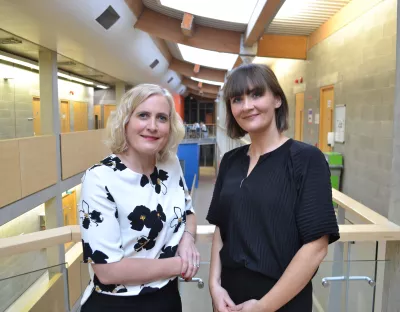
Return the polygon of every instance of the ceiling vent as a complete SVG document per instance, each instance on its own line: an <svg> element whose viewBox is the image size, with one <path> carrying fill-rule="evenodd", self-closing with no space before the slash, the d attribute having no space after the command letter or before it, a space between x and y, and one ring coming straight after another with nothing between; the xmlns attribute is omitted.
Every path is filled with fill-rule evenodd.
<svg viewBox="0 0 400 312"><path fill-rule="evenodd" d="M153 69L159 64L159 60L157 59L156 59L150 64L150 68Z"/></svg>
<svg viewBox="0 0 400 312"><path fill-rule="evenodd" d="M96 20L97 22L107 30L117 22L117 21L120 17L116 11L114 10L112 6L109 6Z"/></svg>
<svg viewBox="0 0 400 312"><path fill-rule="evenodd" d="M76 63L72 61L67 61L63 62L59 62L57 63L59 67L60 66L76 66Z"/></svg>
<svg viewBox="0 0 400 312"><path fill-rule="evenodd" d="M18 39L11 37L9 38L0 38L0 44L5 44L3 45L10 44L22 44L22 41Z"/></svg>
<svg viewBox="0 0 400 312"><path fill-rule="evenodd" d="M173 81L173 77L169 78L170 79L166 82L169 83Z"/></svg>

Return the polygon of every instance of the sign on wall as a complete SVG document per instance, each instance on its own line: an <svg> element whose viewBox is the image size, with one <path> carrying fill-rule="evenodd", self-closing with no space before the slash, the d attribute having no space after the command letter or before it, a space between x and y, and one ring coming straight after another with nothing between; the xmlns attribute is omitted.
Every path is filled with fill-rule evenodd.
<svg viewBox="0 0 400 312"><path fill-rule="evenodd" d="M313 116L312 109L308 109L308 123L311 124L313 123Z"/></svg>
<svg viewBox="0 0 400 312"><path fill-rule="evenodd" d="M335 108L335 142L342 143L346 142L345 141L345 125L346 109L346 105L342 104L340 105L336 105Z"/></svg>

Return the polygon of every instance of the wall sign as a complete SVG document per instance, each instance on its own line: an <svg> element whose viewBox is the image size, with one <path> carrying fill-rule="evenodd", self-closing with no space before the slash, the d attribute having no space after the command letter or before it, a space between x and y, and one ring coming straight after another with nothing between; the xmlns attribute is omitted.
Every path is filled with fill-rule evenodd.
<svg viewBox="0 0 400 312"><path fill-rule="evenodd" d="M346 109L346 105L342 104L343 105L336 105L335 108L335 142L344 143L345 141L345 125Z"/></svg>
<svg viewBox="0 0 400 312"><path fill-rule="evenodd" d="M312 124L313 120L313 116L312 109L308 109L308 123L311 124Z"/></svg>
<svg viewBox="0 0 400 312"><path fill-rule="evenodd" d="M319 124L320 122L320 115L319 114L315 114L314 118L314 122L315 124Z"/></svg>

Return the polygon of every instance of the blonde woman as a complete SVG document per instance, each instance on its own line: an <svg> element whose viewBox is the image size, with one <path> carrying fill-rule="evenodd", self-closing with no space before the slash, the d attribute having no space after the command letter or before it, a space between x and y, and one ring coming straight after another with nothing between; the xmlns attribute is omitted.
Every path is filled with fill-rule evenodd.
<svg viewBox="0 0 400 312"><path fill-rule="evenodd" d="M167 91L156 85L142 84L128 91L123 97L114 115L108 123L109 147L113 154L87 170L84 177L80 204L82 241L84 252L84 261L88 263L91 280L82 298L82 312L97 311L150 311L177 312L181 311L181 302L177 284L177 276L181 275L186 279L191 279L198 271L200 259L194 243L196 232L196 221L190 197L175 150L184 135L184 127L174 107L173 99Z"/></svg>

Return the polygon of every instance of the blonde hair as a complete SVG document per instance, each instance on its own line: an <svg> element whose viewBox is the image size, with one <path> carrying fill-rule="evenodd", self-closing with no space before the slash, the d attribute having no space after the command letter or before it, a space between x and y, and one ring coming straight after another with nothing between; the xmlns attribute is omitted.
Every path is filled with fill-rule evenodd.
<svg viewBox="0 0 400 312"><path fill-rule="evenodd" d="M126 92L122 97L120 103L117 107L115 113L110 116L107 125L107 139L106 144L114 154L120 154L127 150L128 146L125 128L129 121L134 110L142 103L150 97L154 95L161 95L165 97L170 107L170 131L168 140L164 148L156 155L159 160L165 160L172 155L176 154L178 146L184 137L185 131L181 117L178 114L175 109L174 101L170 93L165 89L157 85L151 84L140 84Z"/></svg>

